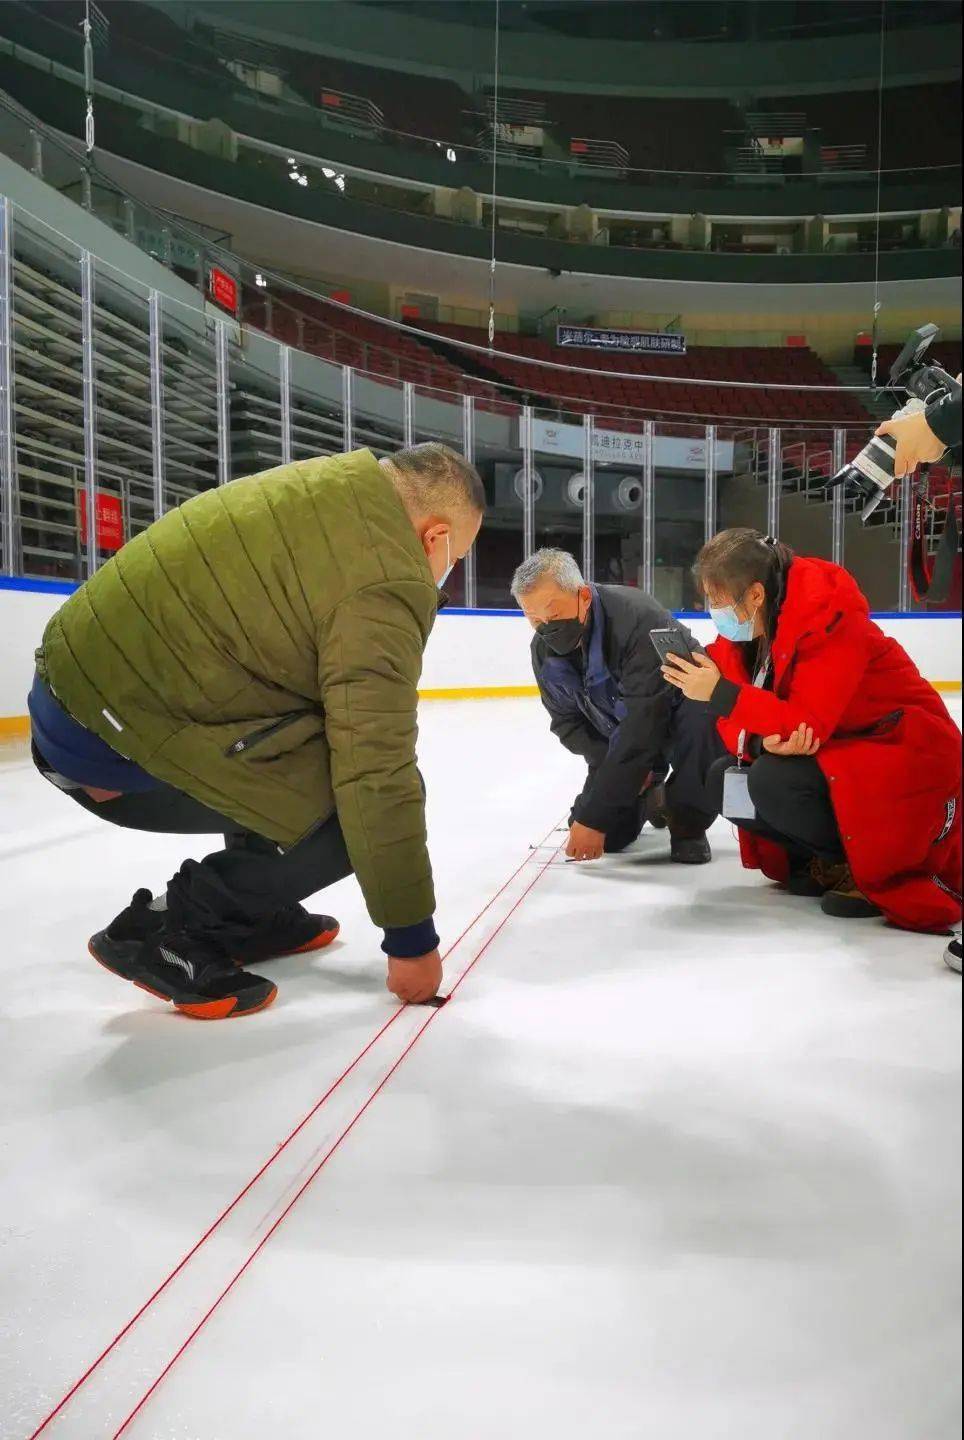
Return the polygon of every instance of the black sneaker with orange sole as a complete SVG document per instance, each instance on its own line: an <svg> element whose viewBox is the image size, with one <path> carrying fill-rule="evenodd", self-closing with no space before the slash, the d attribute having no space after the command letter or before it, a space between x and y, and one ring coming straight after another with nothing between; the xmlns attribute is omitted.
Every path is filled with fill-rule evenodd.
<svg viewBox="0 0 964 1440"><path fill-rule="evenodd" d="M90 937L89 952L105 968L159 999L171 1002L178 1011L192 1018L213 1020L253 1013L270 1005L278 993L273 982L245 970L216 947L164 927L146 939L118 938L109 928Z"/></svg>
<svg viewBox="0 0 964 1440"><path fill-rule="evenodd" d="M307 953L326 948L337 938L340 928L338 921L330 916L310 913L300 905L296 904L275 912L241 941L232 946L232 956L240 964L258 964L274 958Z"/></svg>
<svg viewBox="0 0 964 1440"><path fill-rule="evenodd" d="M272 959L324 949L336 939L340 930L339 922L331 916L310 913L296 903L280 910L268 917L231 946L231 958L241 965L264 963ZM153 897L145 887L135 892L131 902L108 926L105 933L115 940L146 940L160 932L166 923L166 911L151 909Z"/></svg>
<svg viewBox="0 0 964 1440"><path fill-rule="evenodd" d="M152 893L144 888L136 892L129 906L89 942L90 953L107 969L161 999L171 1001L179 1011L195 1018L215 1019L233 1017L266 1008L276 998L277 986L241 967L286 955L310 952L330 945L339 933L338 922L329 916L311 915L297 904L274 914L233 947L230 955L217 945L180 934L169 927L166 912L151 909Z"/></svg>

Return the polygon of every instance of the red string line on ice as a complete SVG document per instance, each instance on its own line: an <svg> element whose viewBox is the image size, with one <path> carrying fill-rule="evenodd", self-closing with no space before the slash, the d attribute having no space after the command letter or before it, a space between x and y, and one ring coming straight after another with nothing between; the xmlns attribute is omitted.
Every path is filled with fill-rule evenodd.
<svg viewBox="0 0 964 1440"><path fill-rule="evenodd" d="M386 1074L311 1172L293 1197L216 1298L112 1436L110 1440L119 1440L190 1345L319 1174L368 1110L441 1011L434 1008ZM553 856L541 864L535 876L470 962L448 994L451 999L517 909L552 863ZM511 878L515 877L527 862L523 862Z"/></svg>
<svg viewBox="0 0 964 1440"><path fill-rule="evenodd" d="M156 1301L335 1092L409 1007L398 1008L385 1024L381 1027L232 1199L130 1318L30 1434L26 1440L36 1440L139 1321L150 1307ZM531 850L508 878L463 930L446 951L443 960L448 959L532 859ZM477 955L452 989L453 994L479 957ZM555 824L535 849L539 849L556 829ZM430 1019L439 1012L433 1009Z"/></svg>

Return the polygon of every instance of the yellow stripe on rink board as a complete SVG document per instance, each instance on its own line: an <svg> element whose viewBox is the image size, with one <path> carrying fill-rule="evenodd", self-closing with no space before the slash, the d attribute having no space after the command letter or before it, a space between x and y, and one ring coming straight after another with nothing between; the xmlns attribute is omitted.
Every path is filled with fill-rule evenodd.
<svg viewBox="0 0 964 1440"><path fill-rule="evenodd" d="M524 686L494 686L424 689L419 691L419 698L427 700L498 699L505 698L522 698L537 697L539 693L537 685L526 685Z"/></svg>
<svg viewBox="0 0 964 1440"><path fill-rule="evenodd" d="M435 700L485 699L535 697L539 694L538 687L534 686L479 687L419 690L420 699ZM963 682L956 680L930 682L937 691L948 693L959 693Z"/></svg>
<svg viewBox="0 0 964 1440"><path fill-rule="evenodd" d="M532 686L494 686L439 688L420 690L419 695L422 700L457 700L533 698L538 696L538 687ZM0 716L0 739L28 737L30 728L28 715L7 717ZM955 680L931 681L935 690L945 693L959 693L962 688L961 681Z"/></svg>

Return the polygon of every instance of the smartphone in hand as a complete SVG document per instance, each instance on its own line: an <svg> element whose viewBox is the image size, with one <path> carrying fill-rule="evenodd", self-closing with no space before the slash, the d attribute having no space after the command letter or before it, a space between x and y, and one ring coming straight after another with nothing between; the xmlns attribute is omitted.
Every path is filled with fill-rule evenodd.
<svg viewBox="0 0 964 1440"><path fill-rule="evenodd" d="M650 639L660 658L661 662L665 664L668 655L673 654L686 661L694 664L694 653L684 632L679 627L656 628L649 632Z"/></svg>

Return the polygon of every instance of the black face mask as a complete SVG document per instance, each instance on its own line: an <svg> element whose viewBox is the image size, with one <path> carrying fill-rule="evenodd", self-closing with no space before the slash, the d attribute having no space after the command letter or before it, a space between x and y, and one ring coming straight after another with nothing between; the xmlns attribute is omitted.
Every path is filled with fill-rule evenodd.
<svg viewBox="0 0 964 1440"><path fill-rule="evenodd" d="M585 623L576 618L546 622L538 626L536 632L554 654L559 655L570 654L578 648L585 635Z"/></svg>

